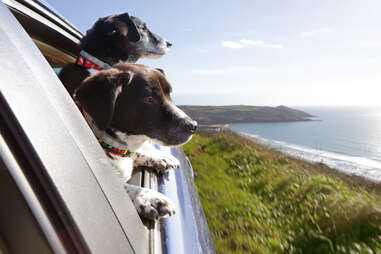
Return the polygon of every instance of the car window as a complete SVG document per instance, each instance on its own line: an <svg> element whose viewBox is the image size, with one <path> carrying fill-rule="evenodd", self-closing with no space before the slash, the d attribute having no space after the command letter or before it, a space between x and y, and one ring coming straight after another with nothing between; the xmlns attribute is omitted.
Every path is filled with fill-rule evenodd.
<svg viewBox="0 0 381 254"><path fill-rule="evenodd" d="M131 201L116 176L109 172L110 163L70 97L62 86L52 69L61 60L58 56L52 62L48 56L49 66L34 43L4 5L0 3L0 26L2 30L0 55L7 59L7 64L0 71L0 111L1 123L10 130L10 135L17 146L11 145L6 139L0 148L17 147L27 165L16 167L14 171L21 175L32 174L32 178L26 177L26 183L32 187L23 193L23 197L32 213L35 221L51 248L54 244L40 217L41 213L34 209L41 207L43 211L52 211L46 216L53 230L62 243L59 235L62 228L56 227L56 222L64 228L75 248L81 252L104 253L121 253L148 252L148 235ZM36 195L36 200L24 195L29 193ZM15 182L19 191L23 187L20 182ZM5 159L7 154L0 152L0 159ZM10 172L10 167L2 167ZM4 218L10 218L10 213ZM47 199L49 203L42 201Z"/></svg>

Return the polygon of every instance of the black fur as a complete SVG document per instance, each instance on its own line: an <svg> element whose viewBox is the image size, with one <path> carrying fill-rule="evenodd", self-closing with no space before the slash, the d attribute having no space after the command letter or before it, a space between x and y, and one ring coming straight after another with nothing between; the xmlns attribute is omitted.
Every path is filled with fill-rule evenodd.
<svg viewBox="0 0 381 254"><path fill-rule="evenodd" d="M90 28L80 42L81 49L85 51L104 62L112 65L121 61L125 62L134 63L141 57L159 57L165 54L168 49L172 44L150 31L144 22L137 18L124 13L101 18ZM86 68L73 63L65 66L58 76L71 96L84 79L90 75Z"/></svg>

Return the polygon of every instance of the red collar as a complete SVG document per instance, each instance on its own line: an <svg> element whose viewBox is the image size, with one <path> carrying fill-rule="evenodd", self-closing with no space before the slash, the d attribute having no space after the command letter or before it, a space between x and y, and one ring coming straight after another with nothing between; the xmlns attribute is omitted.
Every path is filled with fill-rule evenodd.
<svg viewBox="0 0 381 254"><path fill-rule="evenodd" d="M86 52L82 50L77 58L76 63L78 65L84 66L88 68L97 70L110 69L111 67L110 65L102 61Z"/></svg>

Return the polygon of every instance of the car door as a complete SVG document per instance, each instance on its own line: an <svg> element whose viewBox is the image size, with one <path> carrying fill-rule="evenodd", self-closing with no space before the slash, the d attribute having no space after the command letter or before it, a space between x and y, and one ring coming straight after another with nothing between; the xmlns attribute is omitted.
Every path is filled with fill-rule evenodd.
<svg viewBox="0 0 381 254"><path fill-rule="evenodd" d="M27 249L59 253L71 252L88 253L148 253L148 234L131 201L116 176L110 172L111 165L79 112L49 64L43 57L34 43L5 6L0 4L0 28L2 36L0 38L0 57L5 60L0 72L0 97L1 147L0 162L3 179L3 193L9 193L9 198L3 195L1 238L11 253L25 253ZM8 206L9 200L18 200L17 205ZM23 221L29 221L30 228ZM21 206L25 209L14 209Z"/></svg>

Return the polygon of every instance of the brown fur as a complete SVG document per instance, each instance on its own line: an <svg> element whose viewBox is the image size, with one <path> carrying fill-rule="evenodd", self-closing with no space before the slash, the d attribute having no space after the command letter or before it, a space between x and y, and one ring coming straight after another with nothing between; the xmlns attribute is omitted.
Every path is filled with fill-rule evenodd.
<svg viewBox="0 0 381 254"><path fill-rule="evenodd" d="M185 142L196 129L197 123L183 113L179 115L179 110L172 101L170 96L171 86L161 71L141 65L135 64L118 64L108 70L104 70L85 79L82 84L75 92L75 98L81 106L93 119L100 130L115 130L130 135L144 135L162 142L168 145L176 145Z"/></svg>

